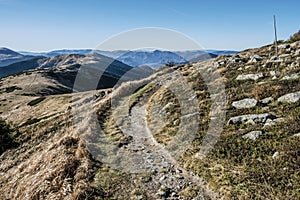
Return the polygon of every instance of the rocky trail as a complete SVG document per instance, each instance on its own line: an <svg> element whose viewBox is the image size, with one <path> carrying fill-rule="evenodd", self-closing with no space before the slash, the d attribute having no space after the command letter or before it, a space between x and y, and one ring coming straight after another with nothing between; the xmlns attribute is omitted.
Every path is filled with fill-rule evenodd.
<svg viewBox="0 0 300 200"><path fill-rule="evenodd" d="M181 167L164 146L164 145L158 143L154 138L151 132L148 128L146 120L146 105L137 105L132 108L130 113L122 119L122 126L120 127L123 133L131 138L131 141L120 149L120 154L126 156L121 159L126 159L126 163L131 163L124 169L134 174L149 172L150 175L141 187L150 192L153 196L150 198L167 199L212 199L212 191L209 196L205 189L203 180L198 176L191 172L187 171ZM185 191L186 192L187 197L181 197ZM118 108L124 108L124 106L118 106Z"/></svg>

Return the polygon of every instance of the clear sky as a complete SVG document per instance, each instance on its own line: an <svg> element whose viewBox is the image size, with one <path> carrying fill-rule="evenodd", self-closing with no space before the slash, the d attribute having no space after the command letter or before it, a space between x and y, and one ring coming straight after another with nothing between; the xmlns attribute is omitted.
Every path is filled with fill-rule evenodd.
<svg viewBox="0 0 300 200"><path fill-rule="evenodd" d="M47 51L57 49L73 49L94 48L100 43L111 36L130 29L148 27L159 27L176 30L185 34L194 39L206 49L226 49L239 50L268 44L273 41L273 14L277 15L278 33L279 39L285 39L300 29L300 0L250 0L246 1L238 0L160 0L57 0L0 0L0 45L16 50L35 51Z"/></svg>

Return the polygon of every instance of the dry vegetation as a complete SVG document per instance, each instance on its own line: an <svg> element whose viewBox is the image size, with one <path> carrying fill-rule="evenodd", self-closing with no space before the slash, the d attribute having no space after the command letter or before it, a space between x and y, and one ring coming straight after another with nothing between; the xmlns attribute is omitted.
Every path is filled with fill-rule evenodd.
<svg viewBox="0 0 300 200"><path fill-rule="evenodd" d="M0 186L1 190L0 199L107 199L146 198L147 191L140 185L151 180L151 174L132 175L115 170L96 160L89 151L87 140L96 134L87 133L92 122L83 116L80 120L80 128L75 126L72 112L74 108L84 109L86 104L95 103L97 121L111 143L118 148L124 147L131 141L130 137L123 134L114 115L119 114L125 115L130 114L130 109L139 104L147 104L147 123L155 139L160 143L166 145L179 134L182 110L178 99L172 91L152 81L169 73L171 69L178 71L186 80L195 93L199 108L199 128L192 143L178 161L183 167L196 173L207 181L208 186L219 192L224 199L300 199L300 137L294 135L300 132L300 101L293 103L282 103L275 101L281 96L288 93L300 91L300 79L282 80L283 76L300 73L300 53L296 54L300 46L288 44L289 48L280 49L280 55L291 54L279 60L271 60L274 48L271 44L262 48L246 50L234 56L223 56L204 62L163 68L149 78L123 84L112 93L106 96L90 93L79 93L74 98L71 94L39 96L39 87L35 84L32 90L22 87L18 81L32 79L29 73L28 78L23 74L1 80L1 116L13 125L8 125L0 119ZM207 84L217 85L224 82L226 95L226 123L231 117L248 114L258 114L267 112L283 120L272 126L235 124L224 125L222 134L212 150L205 158L196 158L210 121L212 102ZM274 97L274 102L249 108L237 109L232 106L232 102L248 98L253 98L259 101L267 97ZM205 66L220 76L217 81L205 82L200 70ZM255 141L242 138L243 134L260 129L264 134ZM261 72L264 76L257 80L235 80L239 74L256 74ZM187 187L178 195L190 200L195 192L193 188ZM129 113L123 113L117 109L120 102L128 102ZM249 64L250 57L255 54L263 59ZM276 78L269 72L276 71ZM274 152L279 152L277 157L273 158ZM228 62L233 59L240 60L235 62Z"/></svg>

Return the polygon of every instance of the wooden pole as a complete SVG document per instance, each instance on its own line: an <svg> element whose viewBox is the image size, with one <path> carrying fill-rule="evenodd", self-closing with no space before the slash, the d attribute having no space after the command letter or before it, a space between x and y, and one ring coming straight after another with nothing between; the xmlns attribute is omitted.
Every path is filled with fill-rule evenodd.
<svg viewBox="0 0 300 200"><path fill-rule="evenodd" d="M276 22L276 16L275 15L273 16L274 20L274 26L275 40L275 47L276 59L278 56L278 50L277 37Z"/></svg>

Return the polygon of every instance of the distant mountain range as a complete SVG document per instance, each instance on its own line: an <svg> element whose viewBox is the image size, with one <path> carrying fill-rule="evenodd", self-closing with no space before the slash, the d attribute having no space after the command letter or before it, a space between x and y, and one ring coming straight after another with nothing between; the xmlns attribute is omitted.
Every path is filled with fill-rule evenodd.
<svg viewBox="0 0 300 200"><path fill-rule="evenodd" d="M107 51L87 49L77 50L58 50L47 52L36 53L23 51L19 52L14 51L7 48L0 48L0 77L33 69L40 68L52 68L63 65L78 63L79 60L85 57L91 57L91 55L101 56L110 58L111 60L115 60L132 67L136 67L147 66L156 69L166 64L166 63L183 64L190 62L196 62L216 57L222 54L232 54L237 52L235 51L226 51L210 50L206 51L202 50L178 51L170 52L172 51L152 50L139 50L133 51L125 50Z"/></svg>
<svg viewBox="0 0 300 200"><path fill-rule="evenodd" d="M42 56L49 57L57 55L72 54L77 54L86 55L94 52L116 59L125 63L132 66L138 66L150 64L150 65L165 64L168 62L181 63L188 62L193 59L195 60L198 57L203 56L205 54L213 56L223 55L234 54L238 51L226 50L197 50L175 51L169 51L155 50L151 51L145 50L138 50L134 51L126 50L117 50L113 51L95 50L89 49L73 50L69 50L65 49L63 50L58 50L47 52L37 53L20 51L20 53L24 55L37 56Z"/></svg>

